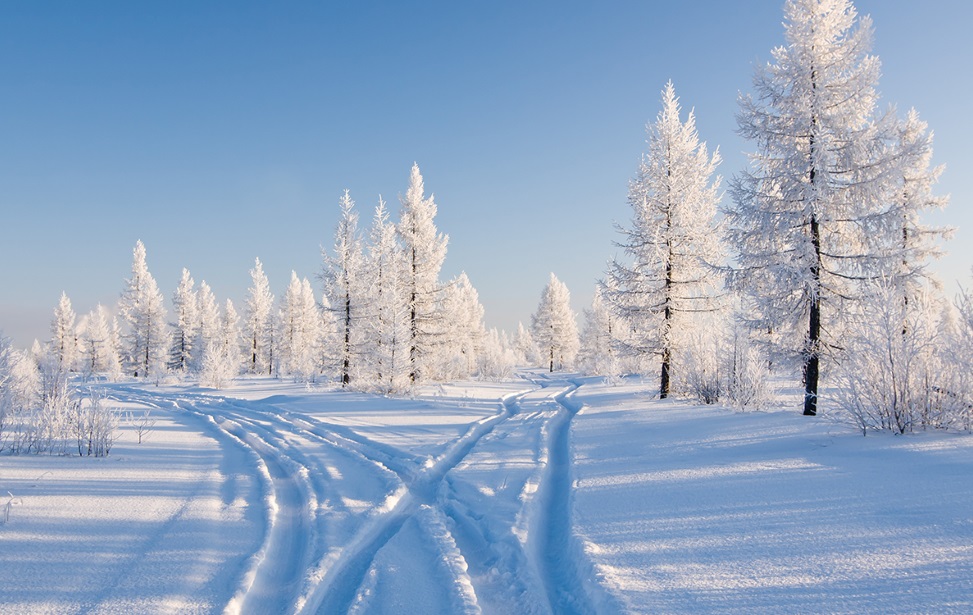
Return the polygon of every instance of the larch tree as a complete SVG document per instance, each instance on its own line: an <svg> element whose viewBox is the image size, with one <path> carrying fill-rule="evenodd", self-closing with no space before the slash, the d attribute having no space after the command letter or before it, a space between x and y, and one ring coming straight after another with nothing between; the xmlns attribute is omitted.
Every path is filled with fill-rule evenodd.
<svg viewBox="0 0 973 615"><path fill-rule="evenodd" d="M193 363L194 344L199 324L199 302L195 288L195 283L188 269L184 268L180 282L172 298L175 320L171 325L172 345L169 358L169 370L184 374L189 371Z"/></svg>
<svg viewBox="0 0 973 615"><path fill-rule="evenodd" d="M805 383L804 415L816 415L821 358L837 348L843 312L859 304L865 284L888 272L888 234L897 166L903 156L896 143L896 123L892 112L876 113L879 59L870 54L872 39L871 19L859 18L850 0L789 0L785 5L785 45L772 50L775 62L755 69L754 95L741 96L737 131L756 145L756 152L750 154L750 169L735 178L731 188L734 204L726 210L730 239L738 253L734 284L752 298L755 310L748 318L751 328L770 333L784 355L799 358Z"/></svg>
<svg viewBox="0 0 973 615"><path fill-rule="evenodd" d="M901 301L907 305L921 295L923 282L929 279L927 269L930 261L941 256L943 252L939 242L950 235L952 229L925 225L919 217L925 211L945 208L949 197L934 194L933 189L943 170L943 166L931 166L933 137L926 122L920 119L916 111L911 109L904 120L899 122L895 153L899 168L889 207L891 215L885 217L891 226L879 236L887 239L886 248L891 256L891 270L886 277L901 294Z"/></svg>
<svg viewBox="0 0 973 615"><path fill-rule="evenodd" d="M196 333L193 345L197 350L193 367L196 372L202 372L206 365L212 365L215 358L208 355L220 354L222 345L222 327L220 311L218 302L211 288L206 282L202 281L199 286L197 301L197 322Z"/></svg>
<svg viewBox="0 0 973 615"><path fill-rule="evenodd" d="M85 325L81 336L82 360L82 370L88 374L103 373L112 381L121 376L121 369L114 322L107 309L103 305L99 305L85 317Z"/></svg>
<svg viewBox="0 0 973 615"><path fill-rule="evenodd" d="M324 253L323 279L330 309L336 320L339 336L339 355L338 360L342 386L347 388L353 380L353 375L363 372L362 359L363 327L368 308L366 304L369 279L365 274L365 263L363 243L358 230L358 216L348 190L345 190L339 202L341 213L335 234L333 254Z"/></svg>
<svg viewBox="0 0 973 615"><path fill-rule="evenodd" d="M513 349L516 355L516 362L520 365L535 365L541 363L540 353L529 328L524 326L522 322L518 322L517 330L514 337L513 345Z"/></svg>
<svg viewBox="0 0 973 615"><path fill-rule="evenodd" d="M484 322L485 311L479 300L479 295L464 271L446 287L444 301L447 328L445 337L448 341L448 349L444 354L445 362L443 374L447 379L468 378L476 371L479 357L483 350L487 332Z"/></svg>
<svg viewBox="0 0 973 615"><path fill-rule="evenodd" d="M425 371L428 363L432 363L441 340L443 324L443 313L441 308L442 288L439 277L446 253L448 237L438 232L434 222L437 206L433 196L425 198L423 179L418 166L414 164L411 170L409 187L403 199L398 231L404 251L404 289L407 309L409 313L409 378L411 383L421 382L427 375Z"/></svg>
<svg viewBox="0 0 973 615"><path fill-rule="evenodd" d="M274 296L271 292L268 279L263 270L261 260L256 257L254 267L250 272L252 282L248 292L246 307L246 315L245 332L247 339L248 350L247 369L251 374L271 374L273 369L273 318Z"/></svg>
<svg viewBox="0 0 973 615"><path fill-rule="evenodd" d="M549 283L544 290L536 312L532 315L531 324L532 336L545 363L551 372L572 366L579 350L579 337L575 313L570 306L570 293L566 286L551 272Z"/></svg>
<svg viewBox="0 0 973 615"><path fill-rule="evenodd" d="M125 354L129 372L135 377L148 377L164 373L169 347L169 340L164 299L154 278L149 271L146 260L146 251L143 243L138 241L133 251L132 277L126 281L126 287L119 302L119 312L127 327L125 338Z"/></svg>
<svg viewBox="0 0 973 615"><path fill-rule="evenodd" d="M648 149L629 188L629 204L633 211L630 227L618 229L624 238L617 244L627 255L628 263L615 259L610 263L606 281L602 285L603 296L615 313L629 323L631 334L623 337L630 353L641 356L656 355L661 358L660 397L665 398L670 393L674 352L691 323L689 314L715 310L714 296L722 281L715 266L723 255L714 221L719 197L720 177L712 177L720 161L718 151L709 156L706 144L699 141L693 111L683 123L680 118L681 109L673 85L670 81L662 92L662 108L653 124L647 125Z"/></svg>
<svg viewBox="0 0 973 615"><path fill-rule="evenodd" d="M65 372L74 370L77 362L79 342L77 332L77 319L70 300L64 291L62 293L58 305L55 309L51 325L52 337L50 344L52 357L58 367Z"/></svg>
<svg viewBox="0 0 973 615"><path fill-rule="evenodd" d="M369 362L375 383L380 391L387 393L403 390L406 386L409 366L408 358L410 333L409 312L405 295L404 264L404 255L398 243L395 224L390 221L385 203L380 197L369 234L369 247L367 263L367 274L371 279L368 317L366 321L367 332L366 336L370 345Z"/></svg>
<svg viewBox="0 0 973 615"><path fill-rule="evenodd" d="M616 338L618 334L616 318L612 311L603 298L603 292L600 287L596 287L590 308L584 311L584 324L580 338L580 348L578 358L579 363L582 369L589 374L605 376L611 378L617 376L619 368L616 345Z"/></svg>
<svg viewBox="0 0 973 615"><path fill-rule="evenodd" d="M313 381L320 365L320 347L322 319L308 278L299 279L296 272L292 272L292 278L281 304L279 322L279 373L307 382Z"/></svg>

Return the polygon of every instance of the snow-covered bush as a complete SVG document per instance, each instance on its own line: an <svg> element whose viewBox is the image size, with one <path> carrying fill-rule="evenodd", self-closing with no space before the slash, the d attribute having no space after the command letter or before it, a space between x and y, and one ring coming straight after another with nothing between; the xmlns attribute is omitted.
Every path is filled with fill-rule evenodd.
<svg viewBox="0 0 973 615"><path fill-rule="evenodd" d="M681 382L681 389L698 403L715 404L723 397L725 381L721 337L711 329L705 328L686 335L685 347L677 353L677 362L681 367L681 372L676 374L677 380Z"/></svg>
<svg viewBox="0 0 973 615"><path fill-rule="evenodd" d="M956 407L961 394L952 390L951 368L942 351L948 342L941 334L935 314L933 299L924 294L906 300L892 284L883 283L875 287L862 313L848 315L849 333L846 337L844 357L836 370L836 401L864 435L869 429L890 430L898 434L929 427L948 428L956 416Z"/></svg>
<svg viewBox="0 0 973 615"><path fill-rule="evenodd" d="M99 393L93 391L87 400L76 399L72 404L72 411L74 434L79 456L88 456L103 457L108 456L113 445L117 438L118 417L116 412L104 404L104 397ZM139 437L141 443L142 435L141 431Z"/></svg>

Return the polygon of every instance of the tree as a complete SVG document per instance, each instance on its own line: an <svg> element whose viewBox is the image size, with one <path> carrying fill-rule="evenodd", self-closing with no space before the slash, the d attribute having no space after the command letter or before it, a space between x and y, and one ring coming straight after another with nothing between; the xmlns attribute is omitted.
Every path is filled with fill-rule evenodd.
<svg viewBox="0 0 973 615"><path fill-rule="evenodd" d="M398 243L396 227L390 220L384 201L380 197L369 235L369 249L366 270L372 283L368 288L370 295L368 300L369 316L365 321L366 335L369 345L369 361L375 382L380 391L389 393L405 389L409 366L408 356L410 333L409 311L405 294L404 265L404 254Z"/></svg>
<svg viewBox="0 0 973 615"><path fill-rule="evenodd" d="M478 294L464 271L446 287L444 302L445 321L447 326L445 338L448 342L448 349L445 355L444 375L449 379L467 378L473 374L476 369L479 356L483 350L487 332L483 319L485 311L479 300Z"/></svg>
<svg viewBox="0 0 973 615"><path fill-rule="evenodd" d="M943 171L943 166L931 167L933 136L925 122L919 119L918 114L913 108L899 124L895 151L900 169L893 190L889 210L891 215L883 216L890 226L877 236L887 240L886 250L892 257L888 259L891 265L884 282L890 282L901 296L900 300L905 303L916 299L923 294L922 284L930 278L926 272L929 261L942 255L942 251L937 242L948 237L952 229L924 225L920 220L920 213L930 209L943 209L948 202L948 197L933 195L932 188Z"/></svg>
<svg viewBox="0 0 973 615"><path fill-rule="evenodd" d="M656 354L661 357L660 398L670 394L674 349L690 323L685 316L714 309L714 290L720 282L715 265L723 256L714 222L720 178L711 179L720 159L718 152L710 156L704 143L699 142L692 111L684 124L680 119L680 106L671 81L662 92L662 108L654 124L647 126L648 150L629 189L629 203L634 211L630 227L617 229L625 238L618 244L630 258L631 265L614 260L610 263L606 281L601 285L604 296L616 314L630 323L635 334L623 338L629 352L639 355Z"/></svg>
<svg viewBox="0 0 973 615"><path fill-rule="evenodd" d="M117 335L117 324L108 312L107 308L100 304L84 318L84 325L81 337L82 371L88 374L101 373L105 374L109 380L114 380L121 376L121 371Z"/></svg>
<svg viewBox="0 0 973 615"><path fill-rule="evenodd" d="M59 367L65 371L71 371L75 369L78 355L78 348L79 344L76 326L76 315L72 308L71 301L63 291L55 311L51 326L52 335L51 344L51 349L53 356Z"/></svg>
<svg viewBox="0 0 973 615"><path fill-rule="evenodd" d="M127 325L126 342L126 352L129 371L136 377L147 377L164 372L169 344L164 299L154 279L148 269L146 261L146 251L142 242L138 241L133 251L132 277L126 281L126 288L119 303L120 314Z"/></svg>
<svg viewBox="0 0 973 615"><path fill-rule="evenodd" d="M248 371L255 374L271 374L273 367L273 315L274 297L270 290L268 279L263 270L260 259L256 257L254 268L250 271L252 282L249 291L246 309L246 320L245 331L249 346Z"/></svg>
<svg viewBox="0 0 973 615"><path fill-rule="evenodd" d="M308 382L313 381L319 365L321 330L322 319L309 281L305 278L301 281L294 272L282 302L279 321L280 326L279 349L280 373Z"/></svg>
<svg viewBox="0 0 973 615"><path fill-rule="evenodd" d="M241 341L240 318L231 300L227 299L223 313L218 322L218 331L215 337L205 342L203 357L203 362L200 369L200 383L204 385L219 389L223 388L240 374L243 363L243 356L241 350Z"/></svg>
<svg viewBox="0 0 973 615"><path fill-rule="evenodd" d="M615 317L603 298L601 287L596 287L591 307L584 311L585 321L580 340L580 347L578 359L583 370L589 374L605 376L612 379L619 374L619 363L615 350L617 331L617 325Z"/></svg>
<svg viewBox="0 0 973 615"><path fill-rule="evenodd" d="M518 322L518 325L513 344L516 357L517 364L522 365L536 365L542 362L539 350L531 334L530 329L524 326L522 322Z"/></svg>
<svg viewBox="0 0 973 615"><path fill-rule="evenodd" d="M406 303L409 314L409 355L410 369L409 378L412 383L421 382L426 376L426 366L433 362L436 346L440 342L443 314L440 305L442 289L439 276L446 253L448 237L437 232L434 220L437 210L433 195L425 199L423 179L418 166L414 164L411 170L410 184L402 203L402 209L398 230L405 252L404 272Z"/></svg>
<svg viewBox="0 0 973 615"><path fill-rule="evenodd" d="M324 254L324 270L322 276L325 282L325 292L338 326L340 355L339 360L342 386L347 387L352 382L352 371L361 372L362 322L366 313L366 286L369 280L365 273L365 265L362 241L358 231L358 215L347 189L340 199L341 216L335 234L334 255Z"/></svg>
<svg viewBox="0 0 973 615"><path fill-rule="evenodd" d="M579 348L578 332L575 315L570 306L570 295L566 286L551 272L549 282L543 291L540 303L531 320L531 330L535 341L551 372L573 365Z"/></svg>
<svg viewBox="0 0 973 615"><path fill-rule="evenodd" d="M887 272L889 252L880 245L889 226L889 208L896 162L902 158L895 147L895 123L891 113L876 114L879 60L870 54L872 29L868 16L859 20L850 0L789 0L785 6L785 36L787 44L772 51L776 62L755 70L753 95L741 97L737 131L754 142L758 150L750 156L750 169L734 179L731 190L734 203L726 212L731 240L739 255L733 282L753 299L755 311L748 320L751 328L773 332L784 355L800 358L805 386L804 415L816 415L820 362L841 335L841 313L861 302L863 283Z"/></svg>
<svg viewBox="0 0 973 615"><path fill-rule="evenodd" d="M195 283L188 270L183 268L181 280L173 296L173 306L175 313L175 322L171 323L172 331L172 347L170 352L169 369L176 372L185 373L189 370L193 363L193 347L199 325L199 300L194 287Z"/></svg>
<svg viewBox="0 0 973 615"><path fill-rule="evenodd" d="M196 334L193 345L197 350L193 368L197 373L203 371L204 366L208 364L212 365L213 361L219 359L208 356L215 353L218 355L222 349L222 325L219 307L217 300L209 285L203 280L199 286L197 301L197 319Z"/></svg>

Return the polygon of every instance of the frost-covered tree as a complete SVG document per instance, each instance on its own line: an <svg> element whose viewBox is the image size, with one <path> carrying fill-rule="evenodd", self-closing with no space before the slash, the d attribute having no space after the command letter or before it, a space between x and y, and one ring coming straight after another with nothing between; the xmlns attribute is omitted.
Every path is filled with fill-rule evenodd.
<svg viewBox="0 0 973 615"><path fill-rule="evenodd" d="M129 373L136 377L147 377L164 373L169 346L169 340L164 299L146 263L146 251L143 243L138 241L133 251L132 277L126 281L126 287L119 303L119 312L127 327L125 338L125 352Z"/></svg>
<svg viewBox="0 0 973 615"><path fill-rule="evenodd" d="M81 368L84 373L89 374L103 373L109 380L117 380L121 375L121 368L119 355L117 331L117 324L106 308L100 304L85 317L81 336Z"/></svg>
<svg viewBox="0 0 973 615"><path fill-rule="evenodd" d="M483 348L479 355L478 366L479 378L488 379L499 381L510 376L517 362L517 355L506 333L493 328L486 335Z"/></svg>
<svg viewBox="0 0 973 615"><path fill-rule="evenodd" d="M366 273L363 243L358 230L358 216L348 190L345 190L339 202L341 213L335 234L333 254L324 253L324 263L323 278L325 282L325 293L338 328L338 365L342 386L347 387L352 381L354 375L363 371L363 338L364 320L368 313L367 300L370 280Z"/></svg>
<svg viewBox="0 0 973 615"><path fill-rule="evenodd" d="M551 272L549 283L544 290L536 312L532 315L531 324L532 337L540 351L541 357L551 372L573 366L579 347L579 338L575 314L570 306L570 294L566 286Z"/></svg>
<svg viewBox="0 0 973 615"><path fill-rule="evenodd" d="M582 370L591 375L601 375L610 378L616 377L619 372L619 362L616 349L617 325L616 318L602 296L602 288L596 287L591 307L584 311L585 320L580 339L580 346L578 361Z"/></svg>
<svg viewBox="0 0 973 615"><path fill-rule="evenodd" d="M539 365L542 361L539 350L532 336L530 329L524 326L522 322L518 322L517 330L513 342L513 347L518 365Z"/></svg>
<svg viewBox="0 0 973 615"><path fill-rule="evenodd" d="M51 325L52 338L50 344L52 355L59 367L65 371L71 371L76 368L79 346L77 331L76 315L72 307L71 302L66 293L62 292L58 305L55 310Z"/></svg>
<svg viewBox="0 0 973 615"><path fill-rule="evenodd" d="M872 27L869 17L860 18L850 0L789 0L785 6L785 45L773 50L774 63L756 69L753 84L755 94L741 97L738 118L739 134L755 143L757 152L750 154L750 168L732 181L733 206L726 211L731 240L739 255L735 283L753 299L754 311L747 320L754 329L772 332L778 342L778 350L800 359L805 382L804 415L816 415L820 364L841 334L841 315L860 300L863 282L885 273L889 252L883 248L889 226L889 204L900 153L896 147L896 123L891 113L876 114L879 60L871 54Z"/></svg>
<svg viewBox="0 0 973 615"><path fill-rule="evenodd" d="M219 329L216 337L206 342L203 355L203 361L200 371L200 383L221 390L240 374L243 364L243 357L241 341L242 335L240 327L240 318L231 300L227 299L222 315L219 321Z"/></svg>
<svg viewBox="0 0 973 615"><path fill-rule="evenodd" d="M255 374L271 374L273 367L273 320L274 296L271 292L269 282L263 270L261 260L256 257L254 268L250 271L252 282L248 292L248 297L246 307L246 317L245 332L248 342L248 372Z"/></svg>
<svg viewBox="0 0 973 615"><path fill-rule="evenodd" d="M439 277L446 253L448 237L438 232L434 222L437 206L433 196L425 198L423 179L418 166L414 164L411 170L409 187L403 199L398 231L404 250L404 289L409 317L409 357L410 365L409 378L412 383L421 382L426 376L427 365L434 363L435 355L442 336L443 314L441 307L442 286Z"/></svg>
<svg viewBox="0 0 973 615"><path fill-rule="evenodd" d="M302 280L298 278L296 272L292 272L292 278L281 304L279 320L279 348L278 359L280 363L279 373L304 381L313 381L320 365L320 349L322 318L309 281L305 278Z"/></svg>
<svg viewBox="0 0 973 615"><path fill-rule="evenodd" d="M443 307L446 317L445 337L447 346L445 354L444 376L448 379L468 378L475 372L479 356L482 351L487 333L484 321L484 309L479 300L478 294L464 271L446 287Z"/></svg>
<svg viewBox="0 0 973 615"><path fill-rule="evenodd" d="M714 221L719 195L720 177L712 177L720 160L718 153L709 154L706 145L698 140L693 111L684 122L680 119L681 108L670 81L662 92L662 108L654 124L647 126L648 149L629 188L629 201L633 214L629 228L618 227L624 238L618 244L628 256L627 262L612 260L602 289L605 299L616 314L630 323L632 334L619 338L634 355L656 355L661 357L660 397L665 398L670 392L674 349L690 327L692 314L714 309L715 290L722 282L715 266L723 256Z"/></svg>
<svg viewBox="0 0 973 615"><path fill-rule="evenodd" d="M951 229L930 226L922 223L920 216L925 210L945 208L949 197L933 194L933 188L942 173L943 166L931 166L933 136L926 124L913 108L898 125L898 135L894 146L899 168L889 207L890 215L886 216L889 227L879 236L885 239L891 265L886 278L898 291L904 303L923 294L922 284L930 279L927 270L930 260L942 256L942 250L938 242L950 235Z"/></svg>
<svg viewBox="0 0 973 615"><path fill-rule="evenodd" d="M241 319L232 301L227 299L224 307L222 323L222 338L227 365L227 372L232 378L236 378L240 373L243 365Z"/></svg>
<svg viewBox="0 0 973 615"><path fill-rule="evenodd" d="M367 263L367 274L370 278L368 306L369 310L365 325L369 349L369 362L375 383L379 391L387 393L403 390L407 385L409 368L410 313L405 292L404 263L404 254L398 243L396 227L390 220L384 201L380 198L369 234L369 247Z"/></svg>
<svg viewBox="0 0 973 615"><path fill-rule="evenodd" d="M193 368L197 373L201 372L207 363L212 364L213 359L206 356L214 352L220 354L222 346L222 322L218 302L211 288L206 281L202 281L199 286L197 297L197 324L193 347L197 349L194 360Z"/></svg>
<svg viewBox="0 0 973 615"><path fill-rule="evenodd" d="M180 282L172 298L175 320L171 325L172 330L171 334L172 344L169 360L169 369L174 372L187 373L193 364L193 347L199 325L199 299L194 288L195 283L188 269L184 268Z"/></svg>

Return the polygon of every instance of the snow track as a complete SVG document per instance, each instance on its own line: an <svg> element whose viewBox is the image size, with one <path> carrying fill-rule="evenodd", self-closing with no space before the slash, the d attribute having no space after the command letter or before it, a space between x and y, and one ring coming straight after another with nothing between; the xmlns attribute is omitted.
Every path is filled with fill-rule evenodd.
<svg viewBox="0 0 973 615"><path fill-rule="evenodd" d="M197 418L228 448L243 453L260 485L259 502L251 492L248 508L261 511L263 536L259 548L243 566L235 593L227 598L226 613L336 613L386 611L465 613L596 613L588 566L571 525L570 421L578 410L569 397L577 385L544 380L542 388L506 394L491 414L464 409L468 401L438 400L433 404L474 419L454 437L440 427L434 455L383 442L382 432L369 427L369 437L340 416L296 409L293 398L279 396L256 402L197 393L166 394L120 387L114 390L123 399L169 407ZM410 605L394 602L402 588L424 583L437 598ZM226 477L224 502L235 499L232 475ZM397 432L390 438L397 444L404 439ZM416 432L428 439L427 429Z"/></svg>

